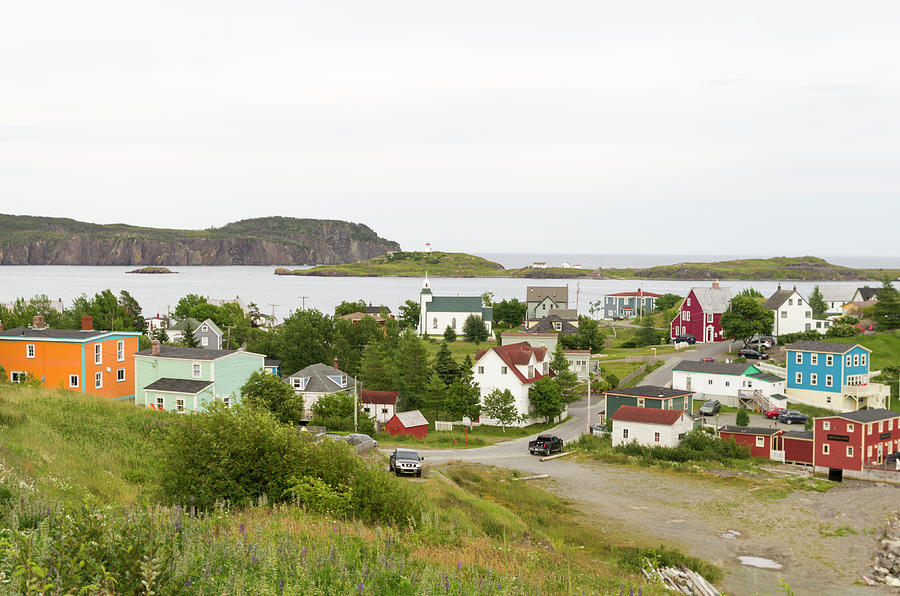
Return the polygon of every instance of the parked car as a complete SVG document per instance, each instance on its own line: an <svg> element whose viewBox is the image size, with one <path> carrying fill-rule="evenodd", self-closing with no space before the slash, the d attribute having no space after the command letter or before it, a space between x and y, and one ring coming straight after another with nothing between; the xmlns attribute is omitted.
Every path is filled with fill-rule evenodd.
<svg viewBox="0 0 900 596"><path fill-rule="evenodd" d="M770 348L774 345L776 345L777 341L774 337L770 336L755 336L747 343L760 347Z"/></svg>
<svg viewBox="0 0 900 596"><path fill-rule="evenodd" d="M687 343L692 345L696 343L696 337L692 334L681 334L672 339L672 343Z"/></svg>
<svg viewBox="0 0 900 596"><path fill-rule="evenodd" d="M397 448L391 454L389 460L389 470L399 476L405 474L414 475L421 478L422 472L422 462L425 458L419 455L415 450L409 449Z"/></svg>
<svg viewBox="0 0 900 596"><path fill-rule="evenodd" d="M596 423L590 426L590 433L594 435L601 436L601 437L610 435L610 431L607 428L605 424Z"/></svg>
<svg viewBox="0 0 900 596"><path fill-rule="evenodd" d="M352 433L344 436L344 440L353 446L355 446L358 453L362 453L378 447L378 442L368 435L360 433Z"/></svg>
<svg viewBox="0 0 900 596"><path fill-rule="evenodd" d="M784 410L778 414L777 419L780 422L788 424L796 424L794 423L804 424L808 418L808 416L796 410Z"/></svg>
<svg viewBox="0 0 900 596"><path fill-rule="evenodd" d="M785 411L785 408L775 407L770 409L769 409L764 412L765 416L770 419L776 419L781 412Z"/></svg>
<svg viewBox="0 0 900 596"><path fill-rule="evenodd" d="M717 361L714 358L706 357L705 357L700 359L700 362L709 363L713 363Z"/></svg>
<svg viewBox="0 0 900 596"><path fill-rule="evenodd" d="M557 435L539 435L536 439L529 442L528 445L528 449L531 454L540 453L546 456L555 451L562 451L563 446L563 442Z"/></svg>
<svg viewBox="0 0 900 596"><path fill-rule="evenodd" d="M344 438L340 435L335 433L327 433L323 436L326 438L333 441L339 441L343 439Z"/></svg>
<svg viewBox="0 0 900 596"><path fill-rule="evenodd" d="M707 400L700 409L699 413L704 416L711 416L721 411L721 404L719 400Z"/></svg>
<svg viewBox="0 0 900 596"><path fill-rule="evenodd" d="M750 359L765 360L769 358L769 355L763 352L758 351L754 349L746 348L738 351L738 356L741 356Z"/></svg>

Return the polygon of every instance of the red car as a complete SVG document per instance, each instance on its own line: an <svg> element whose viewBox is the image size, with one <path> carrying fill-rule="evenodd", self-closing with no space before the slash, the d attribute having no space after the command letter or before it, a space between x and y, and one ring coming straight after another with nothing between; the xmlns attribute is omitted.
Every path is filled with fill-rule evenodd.
<svg viewBox="0 0 900 596"><path fill-rule="evenodd" d="M700 359L700 362L709 363L715 362L715 359L709 357L705 357Z"/></svg>
<svg viewBox="0 0 900 596"><path fill-rule="evenodd" d="M785 408L776 407L765 411L764 413L767 418L772 419L776 419L781 412L785 411Z"/></svg>

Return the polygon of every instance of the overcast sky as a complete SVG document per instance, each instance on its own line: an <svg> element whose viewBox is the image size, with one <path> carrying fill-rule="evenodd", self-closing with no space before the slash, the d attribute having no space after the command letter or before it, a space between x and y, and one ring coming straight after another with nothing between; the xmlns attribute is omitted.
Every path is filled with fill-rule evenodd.
<svg viewBox="0 0 900 596"><path fill-rule="evenodd" d="M80 2L6 2L0 22L0 212L71 217L87 221L202 228L265 214L360 221L410 250L427 243L444 250L608 253L897 255L900 203L900 1L858 3L817 1L692 2L366 1L354 2Z"/></svg>

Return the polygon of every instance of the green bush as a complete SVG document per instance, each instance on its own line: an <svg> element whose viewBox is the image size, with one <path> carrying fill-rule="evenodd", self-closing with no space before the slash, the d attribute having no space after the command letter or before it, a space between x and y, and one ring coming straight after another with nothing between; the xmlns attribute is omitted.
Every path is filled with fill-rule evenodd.
<svg viewBox="0 0 900 596"><path fill-rule="evenodd" d="M649 461L685 462L690 461L715 461L727 464L730 460L750 458L750 452L748 448L733 441L723 441L719 438L697 431L692 431L686 435L678 447L646 446L633 442L615 446L613 450L624 455L637 457Z"/></svg>
<svg viewBox="0 0 900 596"><path fill-rule="evenodd" d="M749 414L745 408L740 408L736 416L736 425L741 427L745 427L749 425Z"/></svg>

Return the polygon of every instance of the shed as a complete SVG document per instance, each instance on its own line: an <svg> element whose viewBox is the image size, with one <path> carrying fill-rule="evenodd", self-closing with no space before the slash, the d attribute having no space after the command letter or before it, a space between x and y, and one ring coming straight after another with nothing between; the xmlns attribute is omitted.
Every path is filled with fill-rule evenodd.
<svg viewBox="0 0 900 596"><path fill-rule="evenodd" d="M724 441L733 439L737 443L748 447L752 456L769 459L772 458L772 451L777 449L781 445L775 443L783 430L775 428L728 426L723 426L718 429L720 438Z"/></svg>
<svg viewBox="0 0 900 596"><path fill-rule="evenodd" d="M427 420L419 410L395 413L385 425L385 429L391 436L404 435L409 435L421 439L427 438L429 424Z"/></svg>
<svg viewBox="0 0 900 596"><path fill-rule="evenodd" d="M782 435L785 457L785 462L789 463L809 465L813 465L813 446L814 448L813 433L810 431L786 431Z"/></svg>
<svg viewBox="0 0 900 596"><path fill-rule="evenodd" d="M669 410L621 405L616 410L611 418L613 425L612 441L614 446L634 442L647 446L656 446L677 447L684 435L692 430L694 422L683 410Z"/></svg>
<svg viewBox="0 0 900 596"><path fill-rule="evenodd" d="M380 424L386 424L395 413L398 396L398 391L388 391L362 390L360 393L360 401L365 412Z"/></svg>

